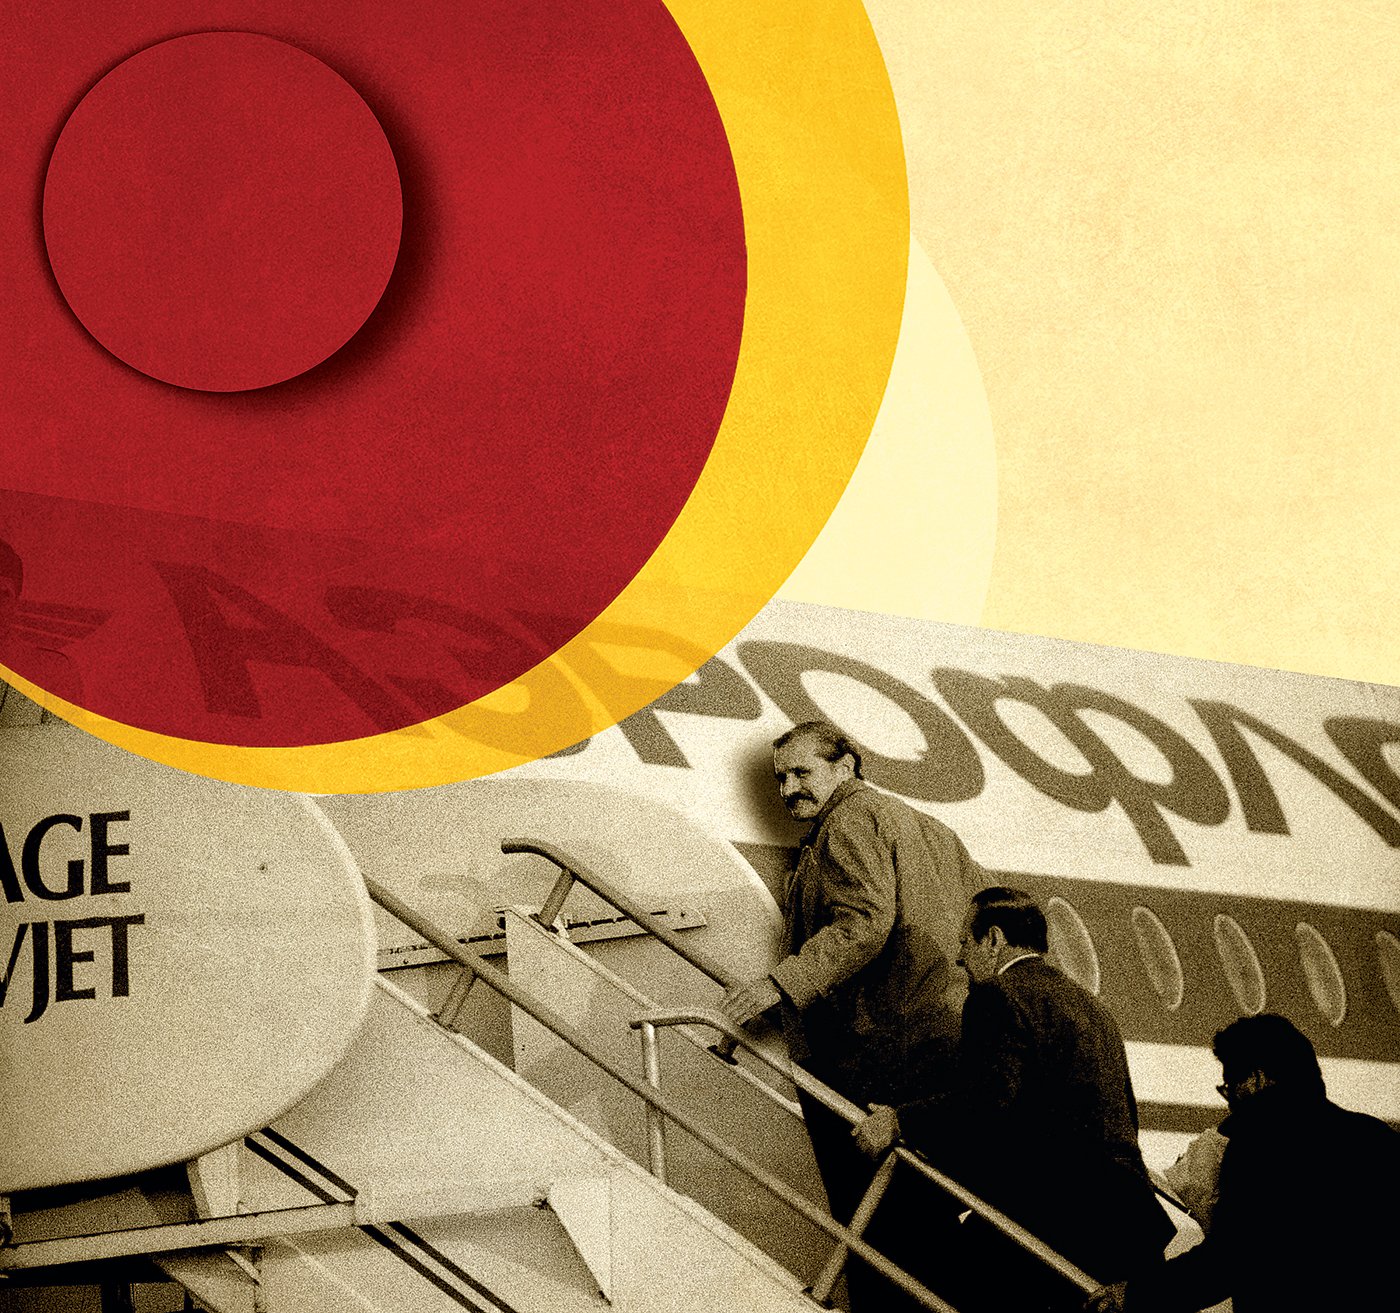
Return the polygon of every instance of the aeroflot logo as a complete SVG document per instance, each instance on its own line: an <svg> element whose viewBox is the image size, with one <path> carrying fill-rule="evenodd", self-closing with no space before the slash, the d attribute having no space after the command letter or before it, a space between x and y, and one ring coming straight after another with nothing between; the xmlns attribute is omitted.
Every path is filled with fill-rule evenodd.
<svg viewBox="0 0 1400 1313"><path fill-rule="evenodd" d="M981 795L985 780L979 744L1047 797L1084 813L1121 807L1154 863L1190 865L1169 819L1174 816L1203 825L1220 825L1231 812L1230 793L1216 767L1176 729L1130 701L1093 687L1072 683L1043 684L1018 675L993 678L946 666L930 669L928 690L914 686L862 660L803 644L754 639L735 644L738 666L719 656L702 665L695 680L678 685L619 726L642 763L686 769L691 763L655 713L659 710L745 722L762 716L759 689L793 722L833 715L814 701L802 678L819 671L851 678L904 711L923 734L927 750L914 762L867 753L867 773L873 782L910 799L958 803ZM464 689L493 674L483 653L498 650L503 634L489 625L495 647L482 642L484 622L462 611L392 590L336 587L327 591L326 608L348 638L368 632L402 637L405 676L392 694L356 668L343 651L310 634L212 571L161 566L187 633L210 711L251 718L261 714L254 668L280 666L318 672L374 718L386 718L384 702L429 687L432 703L442 705L442 692L413 667L433 648L461 673ZM1279 798L1250 741L1265 741L1317 778L1387 845L1400 848L1400 819L1337 769L1277 727L1226 701L1187 699L1220 756L1248 830L1266 834L1290 833ZM607 650L671 651L690 666L703 657L681 639L656 630L595 623L589 657L549 661L561 680L583 689L619 685L619 667ZM1400 812L1400 778L1385 759L1384 746L1400 742L1400 724L1367 717L1339 716L1323 720L1323 730L1346 762L1393 808ZM1044 716L1086 758L1087 771L1065 771L1020 737L1002 711L1018 703ZM1136 774L1093 727L1085 712L1118 720L1158 750L1171 770L1166 783ZM472 738L512 746L519 744L518 718L508 711L478 711L467 722ZM527 645L531 618L521 614L519 641ZM587 723L581 691L576 697L581 736ZM421 636L424 629L440 633L439 646ZM841 726L860 741L861 724ZM398 631L399 621L413 622L414 634ZM586 751L586 740L559 756Z"/></svg>
<svg viewBox="0 0 1400 1313"><path fill-rule="evenodd" d="M1123 698L1088 686L1065 683L1047 685L1022 677L991 678L955 668L934 668L930 680L942 702L864 661L805 645L749 639L735 646L743 671L793 722L832 716L811 697L802 676L820 671L852 679L899 707L921 731L928 748L917 762L865 752L866 773L874 783L908 798L931 802L959 802L980 796L986 782L978 743L1047 797L1083 812L1098 812L1120 806L1155 863L1190 865L1168 819L1171 814L1204 825L1222 824L1230 812L1230 796L1214 765L1175 728ZM1312 774L1391 847L1400 847L1400 821L1337 769L1269 723L1227 702L1190 698L1189 703L1221 755L1247 827L1253 832L1286 835L1290 832L1277 794L1249 739L1264 740ZM753 687L726 661L717 657L700 669L698 681L681 685L619 726L644 763L686 767L690 763L654 712L661 710L756 720L763 710ZM1382 754L1386 744L1400 742L1400 725L1371 718L1342 716L1325 719L1323 729L1342 755L1389 803L1400 808L1400 780ZM1049 761L1015 732L1002 711L1017 702L1043 715L1085 757L1089 770L1073 773ZM1165 783L1136 775L1086 719L1085 711L1113 718L1134 730L1159 751L1171 769ZM840 726L859 740L860 724Z"/></svg>
<svg viewBox="0 0 1400 1313"><path fill-rule="evenodd" d="M145 925L145 914L107 914L25 921L17 924L0 984L0 1007L4 1007L21 957L29 957L32 1001L24 1023L36 1022L53 1004L96 998L102 995L118 998L129 996L129 939L131 927ZM8 903L84 900L83 907L104 910L104 904L85 901L130 892L130 882L115 878L112 860L129 856L129 844L113 841L113 827L129 821L129 811L77 815L63 814L48 815L31 826L18 845L18 863L2 825L0 829L0 886ZM57 847L72 848L75 842L86 850L87 858L55 854ZM66 845L45 842L65 829L80 837Z"/></svg>

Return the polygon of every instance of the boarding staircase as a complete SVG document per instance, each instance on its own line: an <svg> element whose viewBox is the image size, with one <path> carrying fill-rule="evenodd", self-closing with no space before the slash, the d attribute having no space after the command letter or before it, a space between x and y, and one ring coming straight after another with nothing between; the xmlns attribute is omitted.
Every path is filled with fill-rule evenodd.
<svg viewBox="0 0 1400 1313"><path fill-rule="evenodd" d="M446 999L434 1010L381 976L366 1019L346 1057L310 1095L267 1128L190 1165L186 1211L132 1188L124 1204L109 1196L86 1227L81 1207L16 1213L13 1242L0 1250L0 1275L14 1279L86 1265L150 1261L188 1292L186 1306L221 1313L452 1313L569 1313L573 1310L810 1310L839 1299L841 1271L848 1262L868 1262L930 1310L950 1306L863 1241L863 1230L895 1172L918 1173L985 1218L1085 1292L1094 1280L901 1146L887 1155L849 1229L832 1220L811 1171L794 1084L854 1124L863 1111L726 1021L710 1006L732 982L723 969L575 859L544 842L507 840L502 851L533 853L558 867L559 876L543 907L505 912L508 972L490 964L378 882L367 880L373 900L460 968ZM563 905L580 883L644 928L693 970L685 1004L656 1003L561 934ZM513 1067L455 1029L478 990L503 995L512 1010Z"/></svg>

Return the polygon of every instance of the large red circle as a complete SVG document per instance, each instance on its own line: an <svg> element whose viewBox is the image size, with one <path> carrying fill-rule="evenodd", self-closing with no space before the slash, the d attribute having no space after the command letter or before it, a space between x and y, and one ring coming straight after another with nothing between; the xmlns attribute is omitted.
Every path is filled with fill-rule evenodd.
<svg viewBox="0 0 1400 1313"><path fill-rule="evenodd" d="M591 621L633 576L665 534L697 479L724 413L742 332L746 262L739 192L722 124L696 59L657 0L561 5L544 0L465 6L430 0L401 9L371 0L218 3L199 10L207 23L290 42L346 79L382 124L402 180L404 227L397 265L377 308L349 342L317 367L272 387L223 394L169 387L120 364L78 324L50 274L37 215L44 174L64 123L103 75L138 52L188 32L191 12L181 0L139 0L131 5L41 11L8 36L0 94L8 130L0 146L9 196L0 243L7 441L0 533L24 558L20 621L0 637L0 663L106 717L176 737L264 747L338 741L408 725L485 695L537 663Z"/></svg>
<svg viewBox="0 0 1400 1313"><path fill-rule="evenodd" d="M141 51L101 78L65 122L47 170L43 199L44 236L51 267L68 304L91 334L120 359L154 378L189 388L228 392L279 383L321 363L359 330L383 293L397 256L403 210L397 168L381 127L355 90L323 62L289 44L252 33L214 32L176 38Z"/></svg>

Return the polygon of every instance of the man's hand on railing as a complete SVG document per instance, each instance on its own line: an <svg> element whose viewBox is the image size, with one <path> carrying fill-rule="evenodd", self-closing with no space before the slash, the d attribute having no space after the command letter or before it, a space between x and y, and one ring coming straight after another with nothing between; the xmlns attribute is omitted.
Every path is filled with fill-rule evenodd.
<svg viewBox="0 0 1400 1313"><path fill-rule="evenodd" d="M729 990L724 997L720 1009L723 1015L734 1025L743 1026L780 1002L781 996L775 982L767 975L746 982Z"/></svg>
<svg viewBox="0 0 1400 1313"><path fill-rule="evenodd" d="M1084 1308L1087 1313L1125 1313L1127 1282L1119 1282L1101 1287L1090 1295L1085 1302Z"/></svg>
<svg viewBox="0 0 1400 1313"><path fill-rule="evenodd" d="M873 1104L869 1115L854 1126L851 1132L860 1150L870 1158L879 1158L899 1137L899 1125L896 1110L888 1105Z"/></svg>

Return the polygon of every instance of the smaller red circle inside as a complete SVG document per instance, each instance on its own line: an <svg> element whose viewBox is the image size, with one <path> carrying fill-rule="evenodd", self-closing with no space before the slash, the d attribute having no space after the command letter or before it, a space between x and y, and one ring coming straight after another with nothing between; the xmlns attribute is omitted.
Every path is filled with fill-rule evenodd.
<svg viewBox="0 0 1400 1313"><path fill-rule="evenodd" d="M384 292L398 254L403 202L394 156L378 120L357 92L325 63L287 43L249 32L217 32L182 37L147 48L118 65L88 92L65 123L49 163L43 201L44 236L54 277L79 322L114 356L151 377L186 388L222 392L265 387L300 374L324 361L360 329Z"/></svg>

